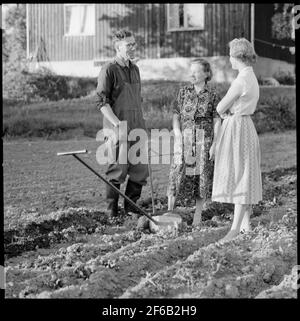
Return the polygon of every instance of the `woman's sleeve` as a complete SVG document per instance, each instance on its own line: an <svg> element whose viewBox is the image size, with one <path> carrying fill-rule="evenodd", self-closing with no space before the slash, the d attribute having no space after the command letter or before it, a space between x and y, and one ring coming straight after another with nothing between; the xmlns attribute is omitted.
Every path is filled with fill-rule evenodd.
<svg viewBox="0 0 300 321"><path fill-rule="evenodd" d="M227 92L223 98L221 100L217 106L217 112L221 115L227 112L233 104L242 94L244 89L243 90L243 86L240 81L239 77L237 77L231 84Z"/></svg>
<svg viewBox="0 0 300 321"><path fill-rule="evenodd" d="M180 114L183 100L182 93L182 89L179 89L176 99L173 102L173 114Z"/></svg>

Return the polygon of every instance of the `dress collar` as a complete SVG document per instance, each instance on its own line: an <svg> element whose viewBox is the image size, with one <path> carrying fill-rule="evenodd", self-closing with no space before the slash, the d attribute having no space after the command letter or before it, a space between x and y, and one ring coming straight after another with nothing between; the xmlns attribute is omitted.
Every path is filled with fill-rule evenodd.
<svg viewBox="0 0 300 321"><path fill-rule="evenodd" d="M197 94L194 84L191 85L192 88L197 95L207 91L209 90L209 87L207 83L206 82L204 86Z"/></svg>
<svg viewBox="0 0 300 321"><path fill-rule="evenodd" d="M253 71L253 67L251 66L247 66L243 68L239 73L239 74L244 73L248 71Z"/></svg>

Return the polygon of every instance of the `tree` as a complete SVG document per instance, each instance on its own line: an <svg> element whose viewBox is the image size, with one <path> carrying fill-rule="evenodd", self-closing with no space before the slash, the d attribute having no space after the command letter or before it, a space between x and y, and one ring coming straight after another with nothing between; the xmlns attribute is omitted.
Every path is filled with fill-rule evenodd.
<svg viewBox="0 0 300 321"><path fill-rule="evenodd" d="M17 5L9 7L5 19L6 30L2 31L3 45L3 61L5 62L4 69L4 73L9 71L12 69L21 68L20 64L24 64L26 57L26 4L17 4Z"/></svg>
<svg viewBox="0 0 300 321"><path fill-rule="evenodd" d="M7 46L7 39L6 32L3 28L2 31L2 62L5 63L8 61L9 53Z"/></svg>
<svg viewBox="0 0 300 321"><path fill-rule="evenodd" d="M288 39L292 40L293 29L292 24L293 14L294 16L293 10L294 4L292 3L275 3L274 6L275 15L272 18L272 36L277 39L281 40L284 39Z"/></svg>
<svg viewBox="0 0 300 321"><path fill-rule="evenodd" d="M18 4L9 7L5 19L5 29L2 33L3 45L2 53L3 63L3 97L13 99L21 99L28 102L34 94L33 95L35 89L28 80L26 53L26 4Z"/></svg>

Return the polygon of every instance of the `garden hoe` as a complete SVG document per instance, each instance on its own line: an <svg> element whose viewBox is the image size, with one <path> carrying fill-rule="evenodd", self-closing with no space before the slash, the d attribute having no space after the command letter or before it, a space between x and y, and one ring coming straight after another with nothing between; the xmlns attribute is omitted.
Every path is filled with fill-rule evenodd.
<svg viewBox="0 0 300 321"><path fill-rule="evenodd" d="M150 221L150 229L152 232L156 232L162 229L173 227L178 228L179 223L181 223L181 217L179 218L172 215L165 214L160 216L151 217L148 213L137 205L137 204L124 194L116 187L81 159L77 154L85 154L89 152L86 150L78 150L80 151L61 152L57 153L57 156L67 156L71 155L74 157L98 177L112 188L128 202L137 210L143 215L147 217ZM152 178L150 176L151 182L152 200L153 198L153 193ZM154 214L155 212L154 206L153 208ZM154 199L152 202L154 205Z"/></svg>

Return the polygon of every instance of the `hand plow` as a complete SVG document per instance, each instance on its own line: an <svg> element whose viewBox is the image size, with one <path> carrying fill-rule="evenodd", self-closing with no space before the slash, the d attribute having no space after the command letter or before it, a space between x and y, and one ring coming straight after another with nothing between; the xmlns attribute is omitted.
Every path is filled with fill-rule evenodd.
<svg viewBox="0 0 300 321"><path fill-rule="evenodd" d="M182 222L182 218L178 215L173 213L167 212L162 215L156 215L159 214L155 212L154 203L153 188L152 177L152 173L149 160L148 165L150 180L151 189L152 205L153 217L149 214L143 209L141 208L133 201L123 193L116 187L84 161L77 155L81 154L85 154L89 152L86 150L78 150L80 151L61 152L57 153L57 156L70 156L70 155L74 157L98 177L112 188L129 203L140 213L145 216L150 220L150 230L155 233L161 229L170 228L177 228Z"/></svg>

